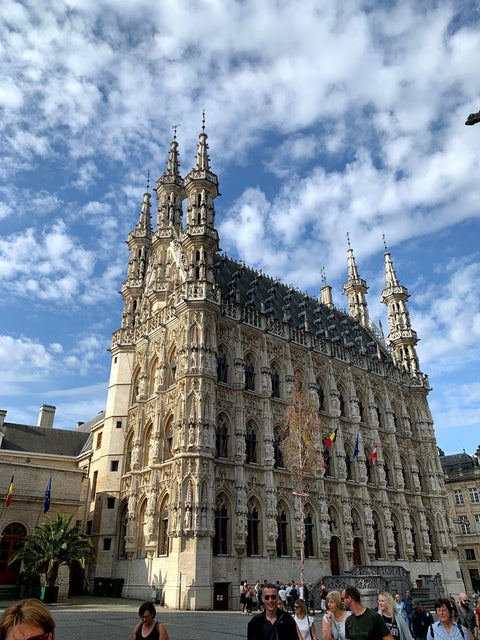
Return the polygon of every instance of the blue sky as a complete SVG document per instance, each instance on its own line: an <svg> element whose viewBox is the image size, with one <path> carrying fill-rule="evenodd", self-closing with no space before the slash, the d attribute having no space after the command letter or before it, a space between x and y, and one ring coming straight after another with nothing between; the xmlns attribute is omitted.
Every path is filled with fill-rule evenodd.
<svg viewBox="0 0 480 640"><path fill-rule="evenodd" d="M221 248L234 257L313 294L319 294L323 266L338 308L348 306L341 293L346 274L346 232L350 235L359 271L369 286L368 302L371 319L387 328L386 309L379 301L384 282L382 233L386 238L400 282L409 289L411 321L421 340L418 346L421 369L431 377L430 401L439 444L446 452L475 451L480 442L480 385L479 376L480 298L477 293L480 276L480 125L465 127L466 115L480 109L480 16L476 0L375 1L243 0L158 1L56 0L49 2L3 0L0 21L0 291L3 311L0 324L0 408L7 409L7 421L35 424L41 403L57 405L55 427L71 428L104 409L110 364L108 349L111 333L119 327L122 301L118 292L126 274L128 254L124 240L137 221L149 169L154 182L164 171L173 125L177 125L183 176L192 168L205 108L212 168L219 177L222 196L215 201Z"/></svg>

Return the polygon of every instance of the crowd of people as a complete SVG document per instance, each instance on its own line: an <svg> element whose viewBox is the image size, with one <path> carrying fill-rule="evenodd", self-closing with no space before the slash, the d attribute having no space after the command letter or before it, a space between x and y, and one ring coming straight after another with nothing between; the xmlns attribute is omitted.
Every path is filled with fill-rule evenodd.
<svg viewBox="0 0 480 640"><path fill-rule="evenodd" d="M294 580L286 586L278 582L274 584L265 581L262 586L258 580L252 588L243 580L240 587L241 612L246 614L253 613L253 602L259 611L248 623L247 640L480 640L480 596L477 600L475 609L471 608L469 598L462 592L456 602L454 598L440 598L435 601L435 610L438 620L434 621L432 614L424 609L420 601L413 599L408 589L403 596L382 592L377 595L377 608L371 609L363 605L358 588L347 585L342 592L334 591L327 592L322 581L317 595L311 585L297 585ZM0 640L55 640L55 622L48 608L40 600L28 599L14 604L6 609L0 621ZM144 602L139 609L140 622L133 629L131 640L170 640L165 625L156 620L156 610L153 602ZM316 594L320 603L321 615L321 629L315 627L315 610Z"/></svg>
<svg viewBox="0 0 480 640"><path fill-rule="evenodd" d="M315 597L312 586L297 586L294 581L286 588L279 583L275 584L266 582L260 587L257 580L256 600L259 611L248 624L247 640L321 640L355 640L479 640L480 612L480 597L473 610L465 593L460 594L457 602L452 598L440 598L435 601L436 623L430 612L424 609L421 602L412 598L410 590L406 590L403 596L382 591L377 598L377 607L371 609L363 605L358 588L347 585L342 592L334 591L327 593L322 581L318 595L322 610L321 629L315 627ZM240 588L242 613L251 613L252 609L241 596L251 588L243 581Z"/></svg>

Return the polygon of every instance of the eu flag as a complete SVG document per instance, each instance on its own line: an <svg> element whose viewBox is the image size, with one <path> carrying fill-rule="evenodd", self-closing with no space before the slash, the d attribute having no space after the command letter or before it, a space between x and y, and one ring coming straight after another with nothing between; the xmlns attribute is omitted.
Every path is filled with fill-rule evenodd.
<svg viewBox="0 0 480 640"><path fill-rule="evenodd" d="M50 477L46 490L45 494L44 505L44 513L47 513L50 507L51 487L51 477Z"/></svg>

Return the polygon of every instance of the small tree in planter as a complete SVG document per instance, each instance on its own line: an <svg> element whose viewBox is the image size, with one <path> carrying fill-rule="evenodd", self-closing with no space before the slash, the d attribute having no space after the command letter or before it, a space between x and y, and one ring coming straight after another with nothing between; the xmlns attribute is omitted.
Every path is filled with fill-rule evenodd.
<svg viewBox="0 0 480 640"><path fill-rule="evenodd" d="M23 560L26 570L34 570L46 573L45 585L47 589L56 587L59 567L63 564L70 565L74 560L85 561L89 559L93 551L93 546L89 537L80 533L80 525L76 524L69 529L73 515L67 516L57 513L55 519L47 518L44 524L36 526L33 533L23 539L21 548L12 555L12 561L19 559Z"/></svg>

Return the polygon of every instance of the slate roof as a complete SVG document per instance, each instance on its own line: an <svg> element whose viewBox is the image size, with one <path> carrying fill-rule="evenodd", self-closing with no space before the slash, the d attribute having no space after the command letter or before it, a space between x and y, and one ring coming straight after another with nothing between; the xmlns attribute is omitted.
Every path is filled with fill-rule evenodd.
<svg viewBox="0 0 480 640"><path fill-rule="evenodd" d="M340 310L326 305L319 300L281 282L254 270L223 255L214 254L215 281L221 288L223 299L230 299L259 312L263 311L269 317L281 322L286 322L297 328L305 328L305 323L314 335L340 344L377 359L377 345L380 349L382 362L392 363L391 355L385 347L372 331L365 329L359 322Z"/></svg>
<svg viewBox="0 0 480 640"><path fill-rule="evenodd" d="M478 463L478 461L476 465L476 460L466 453L465 452L461 453L453 454L445 456L440 456L440 462L445 473L461 470L466 470L473 469Z"/></svg>
<svg viewBox="0 0 480 640"><path fill-rule="evenodd" d="M4 434L0 444L0 450L16 451L20 452L70 456L77 456L81 451L90 434L69 430L39 427L5 422L0 429L0 434Z"/></svg>

